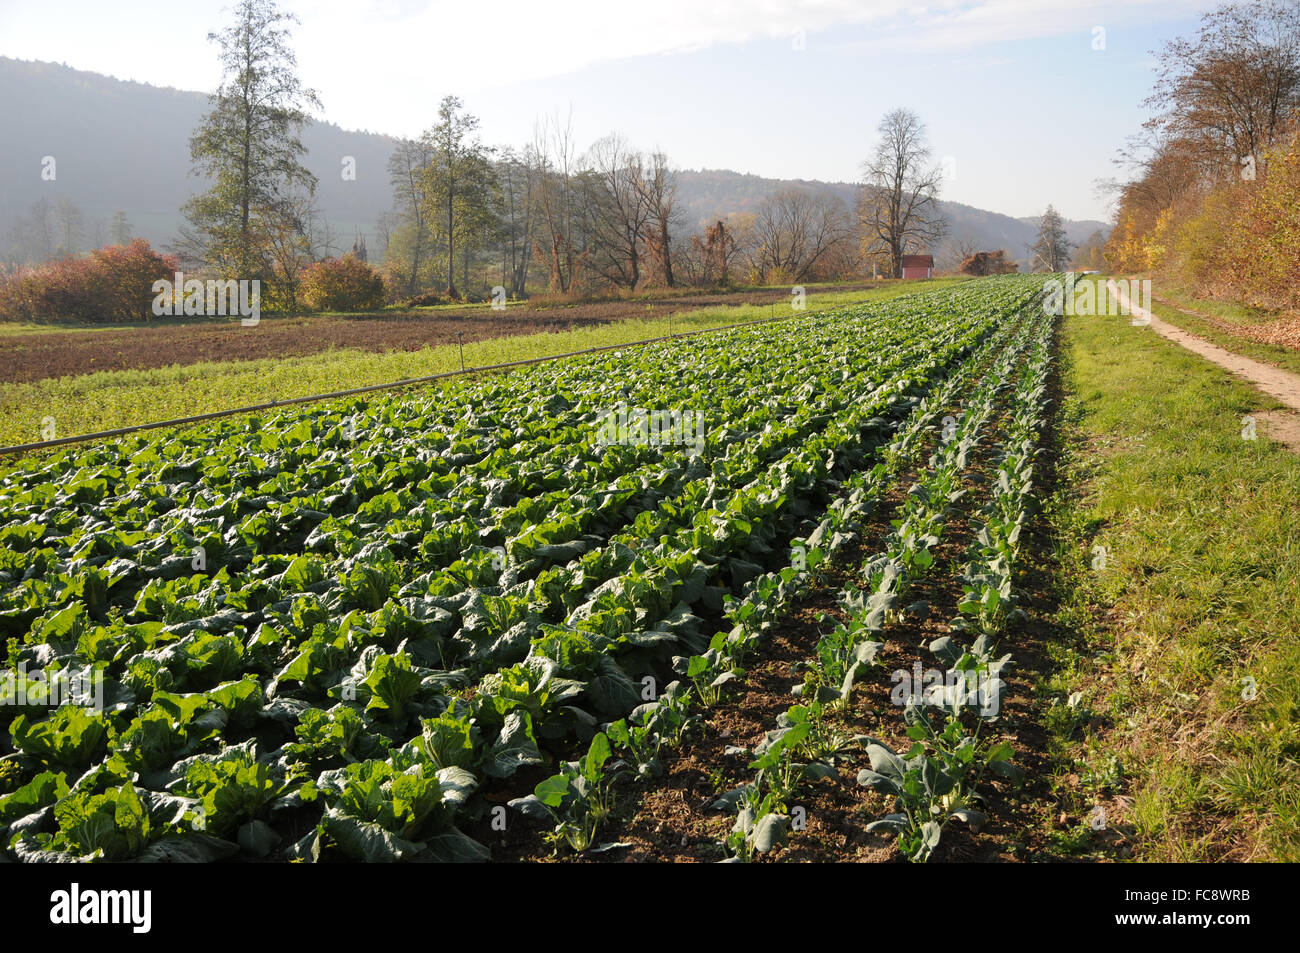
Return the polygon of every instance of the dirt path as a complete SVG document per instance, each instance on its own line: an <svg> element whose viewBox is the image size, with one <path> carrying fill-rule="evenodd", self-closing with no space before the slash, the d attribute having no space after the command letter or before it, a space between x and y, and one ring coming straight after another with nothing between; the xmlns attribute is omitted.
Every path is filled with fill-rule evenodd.
<svg viewBox="0 0 1300 953"><path fill-rule="evenodd" d="M1107 281L1108 290L1118 298L1122 310L1137 318L1147 320L1151 329L1198 355L1246 379L1261 391L1289 407L1295 413L1268 411L1256 415L1257 421L1268 436L1300 453L1300 376L1229 351L1165 321L1130 300L1121 286L1112 281Z"/></svg>

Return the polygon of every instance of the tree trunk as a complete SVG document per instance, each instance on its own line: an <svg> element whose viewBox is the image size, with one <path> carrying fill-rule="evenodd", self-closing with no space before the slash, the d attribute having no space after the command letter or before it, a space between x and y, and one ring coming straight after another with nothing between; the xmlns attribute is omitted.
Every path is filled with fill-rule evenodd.
<svg viewBox="0 0 1300 953"><path fill-rule="evenodd" d="M454 283L454 187L450 182L450 175L449 181L447 205L448 265L448 278L446 296L450 299L454 299L458 296Z"/></svg>

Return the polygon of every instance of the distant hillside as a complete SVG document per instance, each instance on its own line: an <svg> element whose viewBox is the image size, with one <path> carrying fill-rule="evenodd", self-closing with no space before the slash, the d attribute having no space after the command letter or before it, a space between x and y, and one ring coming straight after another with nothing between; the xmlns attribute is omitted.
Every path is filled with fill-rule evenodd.
<svg viewBox="0 0 1300 953"><path fill-rule="evenodd" d="M842 199L851 210L857 202L858 186L853 183L771 179L724 170L683 170L678 173L679 202L692 229L733 212L753 212L766 197L789 187L798 187L829 192ZM1038 219L1012 217L954 202L941 201L940 205L949 223L949 235L933 252L940 267L953 259L958 246L970 242L985 250L1007 249L1012 259L1027 263L1026 247L1035 239ZM1076 246L1098 230L1109 232L1109 226L1102 222L1065 220L1067 236Z"/></svg>
<svg viewBox="0 0 1300 953"><path fill-rule="evenodd" d="M0 146L0 242L6 237L14 216L25 212L37 198L69 199L84 211L87 240L97 218L107 224L116 210L124 210L137 231L156 245L170 241L180 220L179 208L189 197L205 188L203 180L190 176L189 138L209 106L207 95L124 81L55 64L0 58L0 111L5 134ZM386 165L394 140L388 136L344 130L330 123L314 123L303 131L307 165L318 178L318 200L330 224L350 246L356 226L372 230L378 213L392 204ZM40 179L42 156L56 159L56 181ZM341 174L343 156L356 158L356 181L343 181Z"/></svg>
<svg viewBox="0 0 1300 953"><path fill-rule="evenodd" d="M81 249L104 235L115 211L124 210L135 231L160 247L173 241L180 220L179 207L205 184L190 175L189 138L209 105L207 95L125 81L60 65L0 57L0 111L5 139L0 144L0 249L6 244L11 226L38 198L68 199L83 212ZM386 164L395 142L390 136L345 130L329 123L316 123L305 129L306 163L319 179L318 202L342 249L351 245L355 231L361 231L373 247L375 219L392 204ZM691 229L732 212L753 212L766 197L790 185L831 191L853 208L857 195L854 184L770 179L723 170L680 171L678 200ZM1032 219L1018 219L946 201L943 206L951 224L950 236L935 252L938 263L946 264L955 245L968 240L986 249L1006 248L1013 258L1022 259L1035 231ZM1066 222L1070 239L1077 243L1105 225L1100 222ZM340 174L344 155L356 158L356 181L344 181ZM56 180L41 181L42 157L56 158Z"/></svg>

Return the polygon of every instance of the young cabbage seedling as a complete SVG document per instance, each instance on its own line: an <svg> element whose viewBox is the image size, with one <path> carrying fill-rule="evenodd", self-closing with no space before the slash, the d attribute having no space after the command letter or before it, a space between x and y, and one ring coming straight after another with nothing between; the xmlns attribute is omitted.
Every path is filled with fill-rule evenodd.
<svg viewBox="0 0 1300 953"><path fill-rule="evenodd" d="M729 855L723 862L738 863L749 863L756 854L768 852L784 841L789 820L788 815L778 812L778 802L773 794L762 796L756 786L745 789L739 800L737 819L723 844Z"/></svg>
<svg viewBox="0 0 1300 953"><path fill-rule="evenodd" d="M575 852L582 852L592 846L597 829L607 818L614 805L611 780L602 770L612 753L608 736L602 732L595 736L586 755L577 761L563 763L559 773L542 781L535 787L533 795L509 802L527 816L548 817L555 822L555 830L546 837L555 846L567 842Z"/></svg>

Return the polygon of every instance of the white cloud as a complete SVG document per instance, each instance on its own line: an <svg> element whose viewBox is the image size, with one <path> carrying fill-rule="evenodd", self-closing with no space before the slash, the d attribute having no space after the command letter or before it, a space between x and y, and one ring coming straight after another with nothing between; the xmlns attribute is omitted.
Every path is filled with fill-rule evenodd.
<svg viewBox="0 0 1300 953"><path fill-rule="evenodd" d="M416 0L355 0L347 4L318 0L299 0L290 4L303 21L294 38L306 79L321 90L332 118L348 126L365 126L366 107L357 89L366 89L371 109L388 120L392 111L374 102L377 89L405 103L427 98L429 114L437 98L452 89L465 96L576 72L599 62L700 50L767 39L787 39L801 31L811 48L822 42L869 51L953 51L987 44L1079 32L1086 36L1093 26L1180 15L1205 6L1205 0L1128 0L1124 3L1089 0L937 0L924 4L903 0L663 0L631 4L608 0L475 0L469 3L421 3ZM843 41L835 34L836 27L852 31Z"/></svg>
<svg viewBox="0 0 1300 953"><path fill-rule="evenodd" d="M855 43L863 50L876 49L956 50L1029 39L1038 39L1076 33L1090 41L1095 26L1114 33L1158 20L1196 14L1210 5L1204 0L1128 0L1124 2L1099 2L1092 0L986 0L982 2L954 2L934 4L893 24L886 30Z"/></svg>

